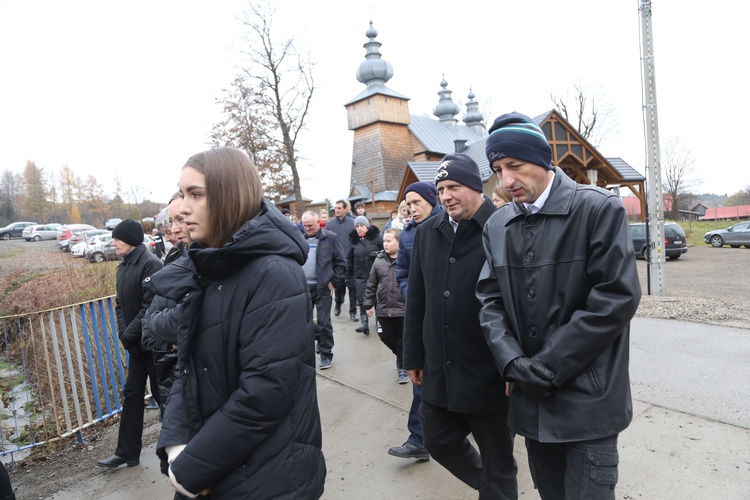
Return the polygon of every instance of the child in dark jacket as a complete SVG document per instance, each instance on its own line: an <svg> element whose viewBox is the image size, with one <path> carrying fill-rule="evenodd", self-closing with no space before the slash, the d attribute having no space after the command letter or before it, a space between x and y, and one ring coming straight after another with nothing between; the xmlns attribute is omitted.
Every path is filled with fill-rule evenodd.
<svg viewBox="0 0 750 500"><path fill-rule="evenodd" d="M400 230L391 228L384 232L383 241L383 251L379 252L372 267L366 288L363 304L368 317L373 317L373 305L377 315L377 319L382 329L377 329L381 340L396 356L396 360L399 384L406 384L409 379L407 373L402 364L403 342L403 329L405 309L405 302L398 285L396 277L396 259L398 252Z"/></svg>

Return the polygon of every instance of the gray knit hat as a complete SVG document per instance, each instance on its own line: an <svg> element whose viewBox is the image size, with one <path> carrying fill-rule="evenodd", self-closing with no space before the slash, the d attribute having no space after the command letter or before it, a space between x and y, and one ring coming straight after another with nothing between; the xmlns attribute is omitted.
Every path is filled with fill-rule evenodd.
<svg viewBox="0 0 750 500"><path fill-rule="evenodd" d="M369 229L370 227L370 223L368 219L364 216L359 216L355 217L354 223L355 227L360 224L363 225Z"/></svg>

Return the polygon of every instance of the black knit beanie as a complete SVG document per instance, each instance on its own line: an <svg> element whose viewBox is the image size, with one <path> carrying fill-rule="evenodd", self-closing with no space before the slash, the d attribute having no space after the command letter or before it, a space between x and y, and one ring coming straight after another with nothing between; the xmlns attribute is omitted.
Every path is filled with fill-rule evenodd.
<svg viewBox="0 0 750 500"><path fill-rule="evenodd" d="M488 160L491 165L494 160L509 157L532 163L546 169L552 170L552 150L542 130L528 117L520 113L514 112L498 116L490 128L485 147Z"/></svg>
<svg viewBox="0 0 750 500"><path fill-rule="evenodd" d="M142 244L144 239L144 232L142 226L137 222L131 219L127 219L122 221L116 226L112 232L112 237L132 246L136 246Z"/></svg>
<svg viewBox="0 0 750 500"><path fill-rule="evenodd" d="M430 204L434 207L438 205L437 192L435 187L432 183L421 181L410 184L404 191L404 200L407 193L412 192L412 191L418 194Z"/></svg>
<svg viewBox="0 0 750 500"><path fill-rule="evenodd" d="M483 185L478 165L472 158L465 154L461 153L449 154L443 157L441 164L436 172L435 181L436 186L440 181L447 180L452 180L466 186L479 192L483 192Z"/></svg>

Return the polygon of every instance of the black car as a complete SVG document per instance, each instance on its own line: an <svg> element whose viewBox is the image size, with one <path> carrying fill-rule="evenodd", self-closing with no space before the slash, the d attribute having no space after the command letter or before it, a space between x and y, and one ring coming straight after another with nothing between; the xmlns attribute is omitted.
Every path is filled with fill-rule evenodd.
<svg viewBox="0 0 750 500"><path fill-rule="evenodd" d="M679 224L672 222L666 222L664 225L665 250L666 256L670 259L675 260L688 251L686 240L686 236L683 229ZM634 249L637 257L647 258L648 254L648 246L646 240L646 223L631 223L630 228Z"/></svg>
<svg viewBox="0 0 750 500"><path fill-rule="evenodd" d="M8 240L12 238L21 238L24 229L29 226L36 225L38 222L16 222L10 224L6 227L0 228L0 239Z"/></svg>

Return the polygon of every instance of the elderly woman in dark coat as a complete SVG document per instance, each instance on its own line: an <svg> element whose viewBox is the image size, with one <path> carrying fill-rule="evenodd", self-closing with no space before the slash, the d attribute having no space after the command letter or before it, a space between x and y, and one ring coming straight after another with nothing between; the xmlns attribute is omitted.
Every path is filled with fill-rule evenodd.
<svg viewBox="0 0 750 500"><path fill-rule="evenodd" d="M175 301L181 313L177 336L179 374L172 389L157 446L159 457L168 460L170 482L178 493L191 497L210 493L212 499L255 498L313 499L322 496L326 473L316 392L312 313L307 283L301 267L309 250L300 232L271 204L262 198L261 180L248 156L233 148L217 148L191 157L183 168L179 183L183 197L180 212L193 241L188 253L151 278L156 293Z"/></svg>
<svg viewBox="0 0 750 500"><path fill-rule="evenodd" d="M360 315L361 326L354 330L369 336L369 319L363 304L366 288L372 265L378 252L383 250L382 237L379 229L364 216L360 215L355 220L355 229L349 234L350 248L347 258L347 277L353 277L356 286L357 304L360 308Z"/></svg>

